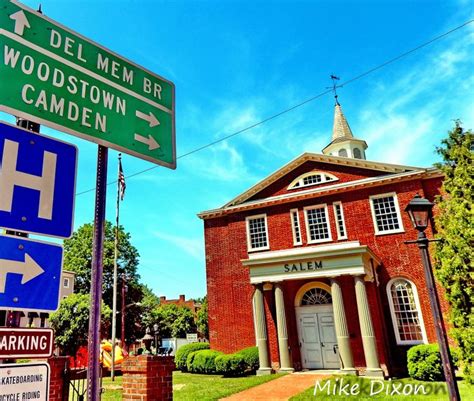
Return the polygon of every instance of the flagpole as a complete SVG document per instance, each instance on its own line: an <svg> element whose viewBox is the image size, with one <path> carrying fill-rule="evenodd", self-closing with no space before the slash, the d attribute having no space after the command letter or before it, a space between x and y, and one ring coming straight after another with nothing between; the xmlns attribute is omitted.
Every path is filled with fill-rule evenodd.
<svg viewBox="0 0 474 401"><path fill-rule="evenodd" d="M117 188L116 211L116 225L115 230L114 253L114 267L113 286L113 290L112 333L112 350L111 373L111 378L113 382L115 379L115 357L116 335L117 295L118 267L117 269L118 249L119 219L120 190L121 159L121 155L119 152L118 158L119 162L118 163ZM125 345L121 344L122 348Z"/></svg>

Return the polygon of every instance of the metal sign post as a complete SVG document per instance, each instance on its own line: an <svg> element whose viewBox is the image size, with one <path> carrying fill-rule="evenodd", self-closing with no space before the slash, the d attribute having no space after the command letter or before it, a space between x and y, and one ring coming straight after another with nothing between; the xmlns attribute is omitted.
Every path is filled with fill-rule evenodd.
<svg viewBox="0 0 474 401"><path fill-rule="evenodd" d="M101 389L100 386L100 379L101 373L99 364L100 350L100 332L101 312L102 290L103 264L103 245L105 233L105 218L106 196L107 174L108 149L100 144L98 148L97 168L96 191L93 245L92 271L91 278L91 313L89 323L88 350L88 401L99 401Z"/></svg>

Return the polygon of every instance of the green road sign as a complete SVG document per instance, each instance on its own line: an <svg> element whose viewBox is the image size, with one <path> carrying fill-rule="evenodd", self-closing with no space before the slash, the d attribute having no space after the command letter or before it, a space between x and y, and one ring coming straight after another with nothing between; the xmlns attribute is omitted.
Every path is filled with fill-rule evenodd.
<svg viewBox="0 0 474 401"><path fill-rule="evenodd" d="M170 168L176 168L175 135L174 84L129 61L13 0L0 0L0 110L22 117Z"/></svg>

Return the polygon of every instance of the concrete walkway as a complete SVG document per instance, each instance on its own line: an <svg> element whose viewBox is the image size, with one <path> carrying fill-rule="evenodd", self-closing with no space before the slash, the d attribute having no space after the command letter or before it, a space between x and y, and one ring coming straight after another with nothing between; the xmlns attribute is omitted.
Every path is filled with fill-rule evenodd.
<svg viewBox="0 0 474 401"><path fill-rule="evenodd" d="M316 380L322 380L332 375L328 375L307 373L293 373L243 391L221 399L227 401L286 401L293 396L298 394L310 387L315 385Z"/></svg>

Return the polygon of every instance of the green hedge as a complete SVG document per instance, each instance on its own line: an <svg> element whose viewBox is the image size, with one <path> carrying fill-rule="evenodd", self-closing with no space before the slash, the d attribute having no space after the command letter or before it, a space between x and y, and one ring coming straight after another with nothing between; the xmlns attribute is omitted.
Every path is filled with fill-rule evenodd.
<svg viewBox="0 0 474 401"><path fill-rule="evenodd" d="M192 373L200 373L211 374L217 372L215 360L217 356L222 355L222 353L218 351L210 350L202 350L191 352L188 356L186 366L187 364L187 370Z"/></svg>
<svg viewBox="0 0 474 401"><path fill-rule="evenodd" d="M442 366L441 357L439 352L439 348L437 344L420 344L422 345L417 345L410 348L407 353L407 364L409 376L414 379L425 381L444 381L444 376Z"/></svg>
<svg viewBox="0 0 474 401"><path fill-rule="evenodd" d="M176 353L175 358L176 369L180 370L184 372L187 368L187 359L189 354L196 351L201 350L209 349L209 343L203 343L199 342L197 343L193 343L184 345L179 348Z"/></svg>
<svg viewBox="0 0 474 401"><path fill-rule="evenodd" d="M258 347L254 346L255 347L249 347L239 351L236 353L242 355L249 371L255 372L258 370L259 366L259 358Z"/></svg>
<svg viewBox="0 0 474 401"><path fill-rule="evenodd" d="M227 355L220 355L215 358L215 364L217 372L222 374L227 377L243 375L247 369L248 365L246 363L243 355L239 354L229 354Z"/></svg>

